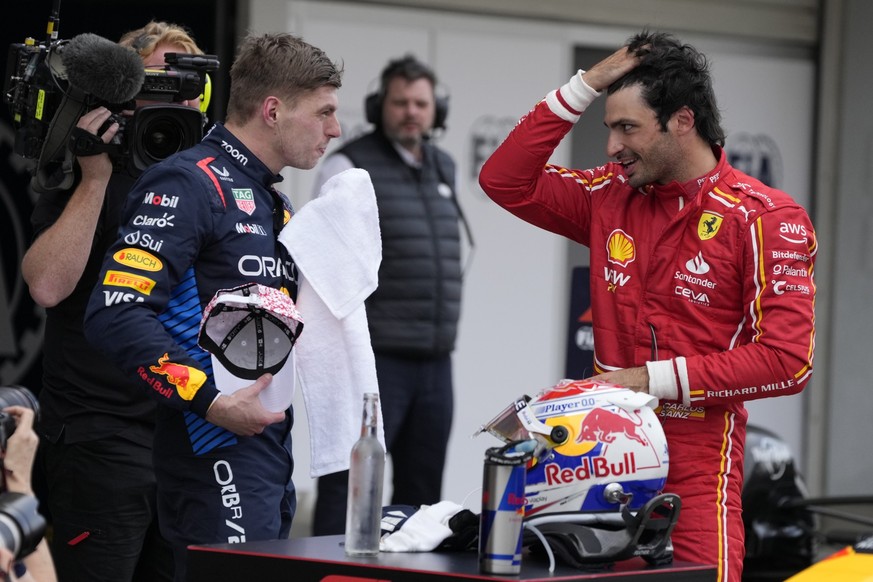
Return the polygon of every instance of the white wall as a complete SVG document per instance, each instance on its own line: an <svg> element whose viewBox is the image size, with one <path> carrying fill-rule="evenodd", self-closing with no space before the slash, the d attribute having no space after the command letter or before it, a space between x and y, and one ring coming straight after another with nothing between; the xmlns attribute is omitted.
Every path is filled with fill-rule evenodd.
<svg viewBox="0 0 873 582"><path fill-rule="evenodd" d="M835 220L832 240L819 241L827 257L833 261L832 302L833 329L830 346L831 370L821 385L830 397L827 424L826 445L828 453L823 471L825 492L836 495L873 494L873 463L869 446L873 439L873 377L870 372L873 313L870 304L873 287L873 197L870 192L873 181L873 115L870 108L870 97L873 92L873 66L870 59L870 24L873 20L873 4L866 0L846 0L840 39L845 60L841 72L843 81L837 111L840 116L838 126L839 154L834 167L836 182L832 201Z"/></svg>
<svg viewBox="0 0 873 582"><path fill-rule="evenodd" d="M252 0L251 28L257 32L285 30L299 34L345 64L344 86L340 91L340 118L346 135L362 130L364 94L375 89L377 76L387 60L410 51L433 66L451 95L448 130L438 144L452 153L459 165L460 198L474 231L476 249L465 285L460 336L455 358L456 410L444 487L445 499L477 505L481 476L482 452L498 442L487 434L471 440L470 435L519 394L532 393L561 379L564 363L568 280L567 241L529 226L496 207L479 190L475 180L476 145L501 139L518 117L553 88L565 82L577 65L571 61L575 46L617 47L636 30L541 22L361 4L291 0L276 5L268 0ZM783 187L802 201L808 200L814 77L812 60L806 55L786 54L767 46L682 35L712 56L716 87L729 133L767 134L777 141L785 171ZM781 434L797 452L801 446L802 396L751 405L751 418ZM297 464L294 480L304 495L313 488L308 479L308 437L301 403L294 433ZM285 188L298 207L309 199L313 173L288 172ZM569 165L569 144L556 152L555 162ZM586 167L585 160L573 160Z"/></svg>

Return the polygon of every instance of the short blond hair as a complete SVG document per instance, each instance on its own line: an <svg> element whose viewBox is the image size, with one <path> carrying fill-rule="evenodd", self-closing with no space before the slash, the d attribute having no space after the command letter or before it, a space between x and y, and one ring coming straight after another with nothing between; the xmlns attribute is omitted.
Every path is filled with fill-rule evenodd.
<svg viewBox="0 0 873 582"><path fill-rule="evenodd" d="M124 34L119 41L120 45L133 48L144 61L154 53L159 44L167 44L181 47L186 53L197 54L203 54L202 50L198 47L191 34L186 28L176 24L159 21L151 21L142 28L130 31Z"/></svg>

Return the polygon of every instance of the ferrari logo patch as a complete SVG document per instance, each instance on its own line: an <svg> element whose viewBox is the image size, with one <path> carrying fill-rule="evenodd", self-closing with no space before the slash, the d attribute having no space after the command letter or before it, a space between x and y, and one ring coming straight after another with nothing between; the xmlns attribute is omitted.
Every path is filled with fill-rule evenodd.
<svg viewBox="0 0 873 582"><path fill-rule="evenodd" d="M707 211L702 214L698 224L698 235L701 240L708 240L714 237L717 233L723 221L723 216L714 212Z"/></svg>

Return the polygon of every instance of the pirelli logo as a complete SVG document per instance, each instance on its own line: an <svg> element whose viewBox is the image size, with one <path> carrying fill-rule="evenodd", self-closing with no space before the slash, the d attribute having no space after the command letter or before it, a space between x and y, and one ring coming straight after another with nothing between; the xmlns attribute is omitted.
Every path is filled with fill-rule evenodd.
<svg viewBox="0 0 873 582"><path fill-rule="evenodd" d="M103 284L106 285L131 288L145 295L149 295L157 282L146 277L139 276L119 271L112 270L108 270L104 278Z"/></svg>

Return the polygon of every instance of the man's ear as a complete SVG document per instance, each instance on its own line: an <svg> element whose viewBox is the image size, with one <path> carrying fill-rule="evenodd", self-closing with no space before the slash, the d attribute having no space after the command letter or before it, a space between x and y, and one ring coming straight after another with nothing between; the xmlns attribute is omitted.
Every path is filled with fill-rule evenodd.
<svg viewBox="0 0 873 582"><path fill-rule="evenodd" d="M281 100L274 96L269 96L262 102L262 117L267 125L272 126L276 124L278 117L278 110L281 104Z"/></svg>
<svg viewBox="0 0 873 582"><path fill-rule="evenodd" d="M695 130L695 116L693 112L689 107L684 106L673 114L673 120L675 120L677 134L682 135Z"/></svg>

